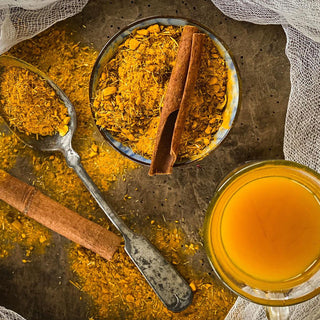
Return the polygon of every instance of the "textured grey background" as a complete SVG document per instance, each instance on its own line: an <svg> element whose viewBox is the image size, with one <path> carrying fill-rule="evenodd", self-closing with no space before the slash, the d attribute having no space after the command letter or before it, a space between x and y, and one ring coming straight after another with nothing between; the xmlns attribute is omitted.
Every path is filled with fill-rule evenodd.
<svg viewBox="0 0 320 320"><path fill-rule="evenodd" d="M129 23L141 18L156 15L184 16L198 21L210 28L222 39L230 49L238 65L242 82L242 101L237 120L229 135L218 149L197 164L176 168L171 176L147 177L148 168L143 167L130 173L125 181L119 180L106 196L120 215L126 215L142 232L147 234L148 229L144 224L146 215L169 221L179 220L179 225L187 234L189 240L201 241L201 231L205 213L216 186L225 175L240 164L249 160L279 158L283 158L282 147L286 109L290 90L289 71L289 64L284 52L286 38L280 26L260 26L231 20L218 11L209 0L186 1L166 0L123 0L117 1L91 0L80 14L60 23L68 30L74 31L74 37L83 43L92 45L99 51L111 36ZM58 235L54 235L54 242L43 256L33 256L31 263L23 264L21 253L18 249L15 254L0 262L0 304L12 309L31 320L81 320L88 319L86 299L79 301L80 292L68 282L71 277L67 260L65 247L69 242ZM192 260L194 267L210 272L208 263L201 264L199 259L204 257L204 252L200 251ZM133 197L129 202L122 199L126 193Z"/></svg>

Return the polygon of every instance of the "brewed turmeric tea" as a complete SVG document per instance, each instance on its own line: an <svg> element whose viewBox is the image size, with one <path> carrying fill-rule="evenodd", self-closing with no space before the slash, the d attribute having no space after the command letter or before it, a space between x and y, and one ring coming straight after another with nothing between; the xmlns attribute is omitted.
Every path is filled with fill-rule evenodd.
<svg viewBox="0 0 320 320"><path fill-rule="evenodd" d="M266 165L260 168L249 171L236 178L222 193L213 210L213 214L217 217L212 219L211 229L212 235L218 227L221 247L217 249L217 255L224 251L218 259L224 259L229 260L229 267L239 274L243 273L247 276L256 280L255 285L260 282L266 287L268 282L275 284L276 288L281 289L286 282L302 282L316 272L320 266L320 180L314 180L304 177L302 169L298 170L291 167ZM215 247L214 238L211 245Z"/></svg>

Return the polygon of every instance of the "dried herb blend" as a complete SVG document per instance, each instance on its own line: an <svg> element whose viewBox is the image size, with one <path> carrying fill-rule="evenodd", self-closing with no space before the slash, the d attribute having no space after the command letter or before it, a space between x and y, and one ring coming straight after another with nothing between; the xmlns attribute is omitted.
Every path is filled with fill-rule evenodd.
<svg viewBox="0 0 320 320"><path fill-rule="evenodd" d="M192 256L199 248L198 244L187 243L181 231L171 225L167 228L158 224L151 220L150 228L153 234L151 240L186 279L194 293L193 303L185 311L174 313L166 309L129 258L122 247L111 261L107 261L83 248L77 246L73 247L69 254L71 259L71 267L78 279L71 283L81 291L92 296L96 306L96 315L91 319L106 319L119 320L123 319L140 320L152 320L156 319L167 320L189 320L224 319L235 299L228 291L221 286L216 284L212 277L205 273L198 273L188 265L188 257Z"/></svg>
<svg viewBox="0 0 320 320"><path fill-rule="evenodd" d="M73 143L82 158L82 162L87 171L102 191L108 190L111 184L129 168L136 168L137 165L125 159L106 144L98 139L89 104L88 91L89 80L92 68L97 55L96 51L87 47L82 47L72 41L63 30L51 29L30 40L22 42L11 49L9 53L35 66L44 72L65 92L76 109L77 117L77 129L74 136ZM21 179L31 172L34 179L26 182L31 183L44 193L65 206L88 218L92 218L99 209L95 202L72 169L68 168L64 158L60 153L40 153L24 145L17 137L6 130L3 122L0 117L0 129L4 129L0 136L0 168L9 172L15 172L17 177ZM40 252L50 243L51 235L50 231L4 203L0 201L0 256L6 257L17 244L21 245L25 253L23 260L27 261L31 260L31 253L35 251ZM109 229L109 223L105 220L99 222L105 227ZM24 165L20 167L21 160Z"/></svg>
<svg viewBox="0 0 320 320"><path fill-rule="evenodd" d="M70 120L66 106L60 100L55 91L51 88L47 82L38 75L26 69L18 67L4 67L1 73L0 93L0 97L3 110L7 116L10 123L13 127L28 135L32 134L45 136L50 135L54 135L57 131L63 137L68 131L68 124Z"/></svg>
<svg viewBox="0 0 320 320"><path fill-rule="evenodd" d="M193 269L187 260L199 249L198 244L188 243L181 232L169 225L161 226L151 219L150 226L151 240L178 269L189 282L195 293L192 305L182 313L174 314L165 308L128 257L122 247L112 261L107 261L88 250L73 245L69 255L71 268L74 273L74 278L70 280L70 285L74 284L83 294L93 298L88 313L88 318L96 320L113 319L211 319L223 319L234 302L234 296L217 284L211 276ZM74 139L74 146L81 156L83 164L89 174L103 192L107 192L112 183L118 179L126 178L122 176L126 171L138 167L133 162L128 160L112 149L99 137L92 119L88 96L88 88L91 71L98 53L87 47L82 47L76 44L63 31L51 29L32 39L16 46L11 50L12 54L36 66L50 76L66 93L76 109L78 124ZM64 205L109 229L109 221L97 218L100 209L82 184L72 169L68 168L62 155L58 153L38 153L22 144L15 136L5 131L0 137L0 169L13 171L21 159L28 165L18 177L23 178L25 171L31 171L34 177L33 184L44 193ZM17 243L24 248L23 263L32 260L32 254L50 245L50 231L24 216L0 201L0 257L6 257ZM129 195L125 195L126 201L136 201ZM128 212L128 219L133 218Z"/></svg>
<svg viewBox="0 0 320 320"><path fill-rule="evenodd" d="M118 140L128 146L135 152L147 158L151 158L163 102L171 72L175 62L178 46L182 31L182 27L152 25L148 28L135 30L119 47L117 53L105 66L101 74L93 107L97 124L106 129ZM180 144L179 160L191 158L201 153L210 143L222 123L223 113L226 101L227 68L224 60L220 55L212 40L206 35L203 53L201 59L199 74L196 84L195 93L192 98L190 112Z"/></svg>

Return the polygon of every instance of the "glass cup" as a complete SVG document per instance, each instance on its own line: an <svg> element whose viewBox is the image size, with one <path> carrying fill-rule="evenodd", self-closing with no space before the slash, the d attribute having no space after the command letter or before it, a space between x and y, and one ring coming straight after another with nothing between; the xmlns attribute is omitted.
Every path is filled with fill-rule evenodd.
<svg viewBox="0 0 320 320"><path fill-rule="evenodd" d="M268 160L248 163L234 170L220 183L207 211L204 227L205 246L209 261L218 278L230 289L238 295L255 303L266 306L267 316L271 319L287 319L289 315L289 306L306 301L320 293L320 174L302 165L293 162L282 160Z"/></svg>

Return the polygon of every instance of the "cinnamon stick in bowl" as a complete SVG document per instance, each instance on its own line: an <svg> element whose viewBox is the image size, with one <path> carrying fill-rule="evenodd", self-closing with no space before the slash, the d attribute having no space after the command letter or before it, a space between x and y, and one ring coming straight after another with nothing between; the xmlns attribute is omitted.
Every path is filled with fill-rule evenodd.
<svg viewBox="0 0 320 320"><path fill-rule="evenodd" d="M192 96L199 69L203 43L205 35L199 32L198 28L191 26L185 26L180 41L175 65L172 71L165 97L163 108L161 113L155 145L150 166L149 175L168 174L172 173L173 166L177 158L180 140L184 129L184 124L190 108L189 102Z"/></svg>

